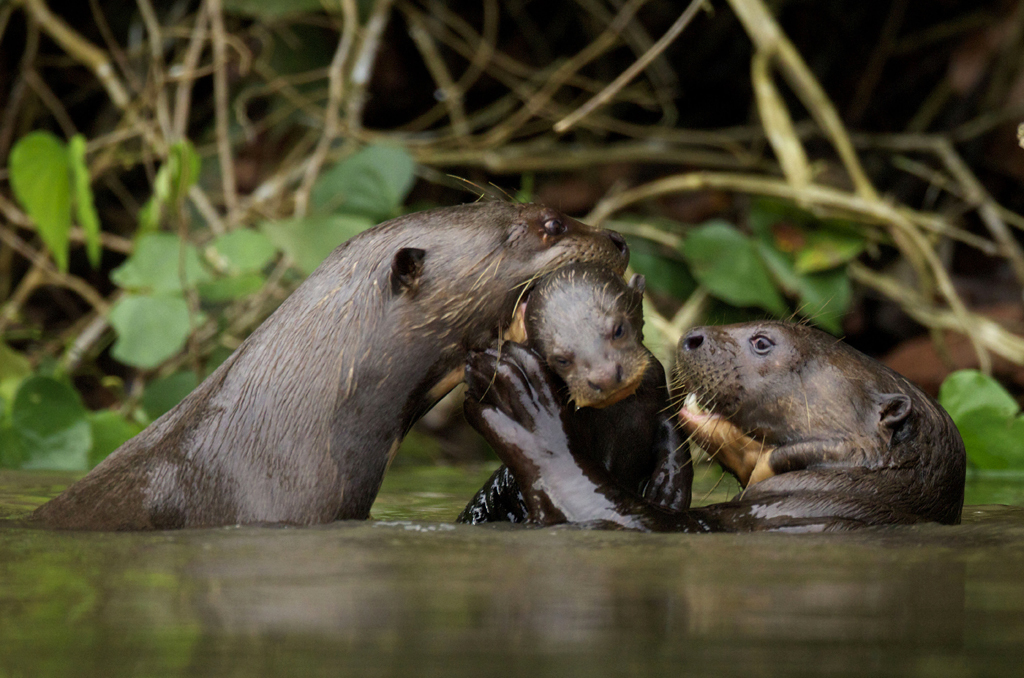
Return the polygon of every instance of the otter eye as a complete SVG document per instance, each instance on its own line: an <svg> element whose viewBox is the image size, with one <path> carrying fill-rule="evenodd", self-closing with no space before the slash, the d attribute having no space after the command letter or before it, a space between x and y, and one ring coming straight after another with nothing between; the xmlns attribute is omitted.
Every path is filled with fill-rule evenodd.
<svg viewBox="0 0 1024 678"><path fill-rule="evenodd" d="M552 362L558 367L562 368L566 368L571 365L571 361L568 357L560 355L555 355L551 357Z"/></svg>
<svg viewBox="0 0 1024 678"><path fill-rule="evenodd" d="M775 344L771 339L764 335L755 335L750 340L751 345L755 353L759 355L765 355L771 351Z"/></svg>
<svg viewBox="0 0 1024 678"><path fill-rule="evenodd" d="M625 328L622 323L618 323L615 327L613 331L612 338L616 340L621 339L625 334Z"/></svg>
<svg viewBox="0 0 1024 678"><path fill-rule="evenodd" d="M566 227L564 223L560 218L552 217L545 220L542 227L546 235L551 236L557 236L562 234L566 231Z"/></svg>

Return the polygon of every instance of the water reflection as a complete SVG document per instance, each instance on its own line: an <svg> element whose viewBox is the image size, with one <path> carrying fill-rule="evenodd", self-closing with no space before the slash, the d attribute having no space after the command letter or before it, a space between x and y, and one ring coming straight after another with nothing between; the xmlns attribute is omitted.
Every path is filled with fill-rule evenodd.
<svg viewBox="0 0 1024 678"><path fill-rule="evenodd" d="M621 675L741 673L745 675L1013 675L1024 662L1024 509L973 507L959 527L924 526L838 535L656 535L564 529L531 530L413 522L345 523L310 529L233 528L150 534L64 534L0 527L0 676L273 675Z"/></svg>

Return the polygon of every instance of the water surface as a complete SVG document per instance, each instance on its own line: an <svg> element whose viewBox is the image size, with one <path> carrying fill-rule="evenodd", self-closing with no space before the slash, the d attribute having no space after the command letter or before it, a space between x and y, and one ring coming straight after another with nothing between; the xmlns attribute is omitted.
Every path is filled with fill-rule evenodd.
<svg viewBox="0 0 1024 678"><path fill-rule="evenodd" d="M450 521L491 469L394 468L374 509L375 521L338 523L314 528L225 528L142 534L54 533L0 524L0 676L280 676L699 675L740 674L747 676L824 675L938 676L1019 675L1024 661L1024 479L1008 476L971 481L963 525L890 528L835 535L653 535L614 531L455 526ZM0 509L7 517L29 510L70 480L67 475L0 472ZM701 474L696 496L715 501L733 490Z"/></svg>

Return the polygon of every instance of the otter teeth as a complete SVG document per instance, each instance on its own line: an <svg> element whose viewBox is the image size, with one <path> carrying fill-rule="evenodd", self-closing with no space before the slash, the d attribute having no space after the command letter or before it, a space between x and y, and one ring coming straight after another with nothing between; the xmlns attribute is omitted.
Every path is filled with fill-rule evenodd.
<svg viewBox="0 0 1024 678"><path fill-rule="evenodd" d="M684 407L688 410L696 414L706 414L705 410L700 405L697 397L695 393L689 393L684 400Z"/></svg>

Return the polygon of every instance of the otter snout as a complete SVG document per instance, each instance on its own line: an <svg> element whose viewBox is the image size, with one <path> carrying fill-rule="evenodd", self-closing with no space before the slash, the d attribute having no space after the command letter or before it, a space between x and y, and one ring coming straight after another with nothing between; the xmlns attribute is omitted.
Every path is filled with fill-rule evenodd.
<svg viewBox="0 0 1024 678"><path fill-rule="evenodd" d="M607 231L605 232L624 260L628 263L629 257L629 250L627 242L622 235L614 231Z"/></svg>
<svg viewBox="0 0 1024 678"><path fill-rule="evenodd" d="M617 390L622 384L624 377L624 371L621 363L616 362L612 362L600 366L591 370L588 374L587 384L589 388L599 393L608 393Z"/></svg>

